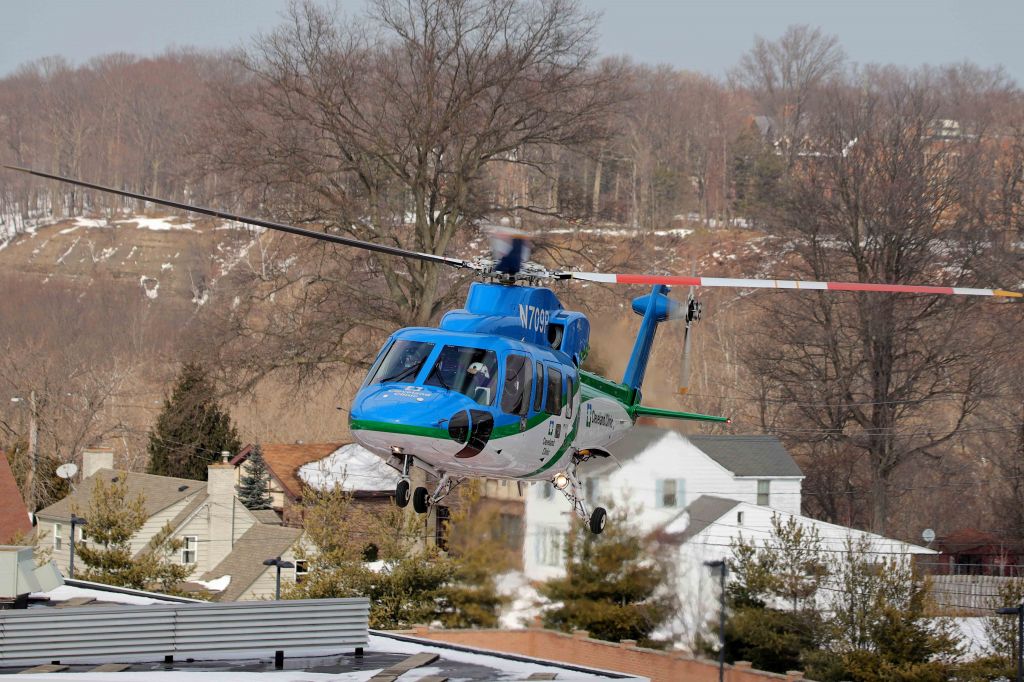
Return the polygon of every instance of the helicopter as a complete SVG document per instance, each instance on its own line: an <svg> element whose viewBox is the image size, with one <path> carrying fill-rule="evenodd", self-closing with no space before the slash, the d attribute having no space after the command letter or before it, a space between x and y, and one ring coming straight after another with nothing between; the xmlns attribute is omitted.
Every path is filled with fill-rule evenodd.
<svg viewBox="0 0 1024 682"><path fill-rule="evenodd" d="M370 368L349 410L349 426L355 440L402 472L395 491L396 504L424 514L469 478L495 478L526 482L547 481L564 494L573 510L595 535L603 532L608 512L602 507L589 508L577 468L592 458L610 456L610 449L642 416L729 424L728 417L678 411L643 405L641 391L658 325L677 318L685 322L683 373L687 373L691 326L700 319L701 307L693 292L700 287L756 288L983 296L1020 299L1024 293L995 289L817 281L552 271L530 260L529 235L512 229L492 231L492 257L468 260L414 251L121 190L27 168L4 165L7 169L173 208L388 255L417 259L474 272L464 308L447 312L436 327L403 327L389 336ZM590 322L583 313L566 310L546 283L566 280L651 286L650 293L632 300L632 310L642 318L621 382L582 369L590 347ZM438 480L432 492L421 486L411 489L411 468L420 468ZM667 296L672 286L691 288L685 304Z"/></svg>

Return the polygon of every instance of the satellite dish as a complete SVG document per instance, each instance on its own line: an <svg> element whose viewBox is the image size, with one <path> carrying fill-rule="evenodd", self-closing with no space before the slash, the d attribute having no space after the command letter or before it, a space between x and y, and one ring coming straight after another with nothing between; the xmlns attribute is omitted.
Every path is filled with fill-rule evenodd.
<svg viewBox="0 0 1024 682"><path fill-rule="evenodd" d="M57 467L56 472L57 476L63 479L71 479L78 471L78 466L74 463L68 462L70 463L65 463Z"/></svg>
<svg viewBox="0 0 1024 682"><path fill-rule="evenodd" d="M930 528L926 528L922 533L922 538L926 543L930 543L934 541L936 537L936 534L934 530Z"/></svg>

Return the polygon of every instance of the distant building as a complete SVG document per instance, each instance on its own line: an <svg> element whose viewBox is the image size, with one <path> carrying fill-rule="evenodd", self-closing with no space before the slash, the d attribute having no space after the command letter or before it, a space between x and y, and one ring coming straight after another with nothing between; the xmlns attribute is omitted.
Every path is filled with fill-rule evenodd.
<svg viewBox="0 0 1024 682"><path fill-rule="evenodd" d="M15 479L5 453L0 451L0 508L0 545L6 545L23 536L27 538L31 534L32 528L31 518Z"/></svg>
<svg viewBox="0 0 1024 682"><path fill-rule="evenodd" d="M941 554L918 562L919 566L934 575L977 575L1000 576L1021 576L1024 572L1024 543L974 528L961 528L937 538L935 546Z"/></svg>
<svg viewBox="0 0 1024 682"><path fill-rule="evenodd" d="M86 513L94 485L99 480L126 482L129 497L144 496L147 521L131 540L132 552L139 554L159 531L169 524L174 537L183 543L176 559L181 563L195 566L189 579L208 581L219 579L213 598L221 600L258 599L273 597L277 570L263 565L263 560L278 556L295 563L294 552L302 535L301 529L282 526L275 511L255 512L246 509L236 497L236 471L228 462L210 464L207 482L131 472L113 469L113 450L91 449L83 453L82 480L71 495L38 512L37 545L51 548L53 558L62 572L67 575L70 553L70 516L73 510L82 516ZM304 569L301 564L282 574L283 580L294 582ZM77 542L88 542L89 527L76 527Z"/></svg>
<svg viewBox="0 0 1024 682"><path fill-rule="evenodd" d="M579 473L589 504L630 509L632 514L631 520L643 533L651 533L676 516L700 495L715 495L796 514L800 512L803 475L796 463L776 437L767 436L685 436L677 432L641 424L610 448L613 457L588 462L580 466ZM524 550L524 568L529 579L542 580L563 574L563 541L570 526L570 508L563 495L548 482L531 486L526 505L526 535L529 539Z"/></svg>

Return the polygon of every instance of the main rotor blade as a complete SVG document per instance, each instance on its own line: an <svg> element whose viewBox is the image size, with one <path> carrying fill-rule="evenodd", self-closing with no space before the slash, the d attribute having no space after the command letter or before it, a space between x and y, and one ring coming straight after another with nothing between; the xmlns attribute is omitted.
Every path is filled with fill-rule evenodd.
<svg viewBox="0 0 1024 682"><path fill-rule="evenodd" d="M560 272L553 275L559 279L573 279L604 283L652 285L658 284L681 286L810 290L899 293L981 296L1016 298L1024 298L1024 293L999 289L864 283L765 279L743 279L688 276L672 276L575 272Z"/></svg>
<svg viewBox="0 0 1024 682"><path fill-rule="evenodd" d="M232 214L224 211L191 205L166 199L157 198L77 180L27 168L5 165L4 168L37 176L153 203L278 231L385 254L443 264L459 268L474 268L469 261L432 254L413 251L298 227L286 224Z"/></svg>

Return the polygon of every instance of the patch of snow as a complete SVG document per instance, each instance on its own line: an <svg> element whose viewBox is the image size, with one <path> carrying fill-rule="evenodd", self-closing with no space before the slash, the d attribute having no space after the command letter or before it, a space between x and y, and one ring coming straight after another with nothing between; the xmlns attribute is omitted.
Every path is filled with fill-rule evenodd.
<svg viewBox="0 0 1024 682"><path fill-rule="evenodd" d="M401 477L400 473L387 464L379 457L356 443L343 446L324 459L304 465L299 469L299 477L310 486L319 489L341 486L346 490L377 491L393 491Z"/></svg>
<svg viewBox="0 0 1024 682"><path fill-rule="evenodd" d="M78 244L81 238L77 237L72 244L55 262L59 264L62 264L64 260L74 249Z"/></svg>
<svg viewBox="0 0 1024 682"><path fill-rule="evenodd" d="M103 602L137 605L145 605L158 604L167 602L158 599L85 588L76 587L68 585L60 585L51 591L31 594L30 598L47 598L53 601L65 601L77 598L87 598Z"/></svg>
<svg viewBox="0 0 1024 682"><path fill-rule="evenodd" d="M195 305L201 306L205 304L208 300L209 294L208 290L203 290L201 294L195 294L191 300Z"/></svg>
<svg viewBox="0 0 1024 682"><path fill-rule="evenodd" d="M93 229L94 228L107 228L112 227L106 218L95 219L87 218L82 216L74 217L74 226L61 231L60 234L70 233L79 228Z"/></svg>
<svg viewBox="0 0 1024 682"><path fill-rule="evenodd" d="M161 272L172 270L174 266L170 263L163 263L161 266Z"/></svg>
<svg viewBox="0 0 1024 682"><path fill-rule="evenodd" d="M140 278L140 285L148 298L152 300L158 298L159 280L143 275Z"/></svg>
<svg viewBox="0 0 1024 682"><path fill-rule="evenodd" d="M211 591L220 592L224 590L229 586L231 579L231 575L225 575L208 581L198 580L192 581Z"/></svg>
<svg viewBox="0 0 1024 682"><path fill-rule="evenodd" d="M169 218L156 218L134 217L133 218L115 221L119 224L126 224L135 223L137 229L144 229L153 231L194 230L195 226L194 223L171 223Z"/></svg>
<svg viewBox="0 0 1024 682"><path fill-rule="evenodd" d="M513 598L502 609L499 619L501 627L505 629L519 629L530 627L535 619L540 616L548 601L531 585L529 580L522 572L512 571L496 577L495 582L496 590L500 595Z"/></svg>
<svg viewBox="0 0 1024 682"><path fill-rule="evenodd" d="M964 648L965 658L969 660L984 657L992 654L992 647L984 628L986 617L957 617L955 618L945 618L936 620L951 621L959 632Z"/></svg>

